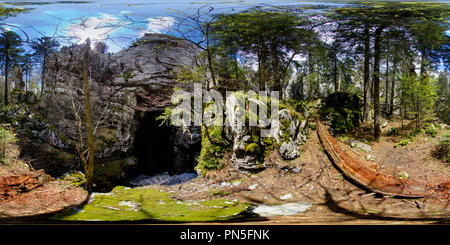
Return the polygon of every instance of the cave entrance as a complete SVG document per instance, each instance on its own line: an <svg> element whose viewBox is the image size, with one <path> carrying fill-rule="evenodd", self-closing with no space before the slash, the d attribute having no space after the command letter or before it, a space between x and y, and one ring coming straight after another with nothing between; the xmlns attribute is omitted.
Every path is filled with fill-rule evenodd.
<svg viewBox="0 0 450 245"><path fill-rule="evenodd" d="M169 172L173 169L174 161L174 153L172 140L174 132L174 127L164 124L160 126L160 121L155 121L156 117L160 116L162 112L160 111L149 111L145 112L139 112L139 122L134 141L134 153L138 161L137 171L139 174L152 175L165 172Z"/></svg>
<svg viewBox="0 0 450 245"><path fill-rule="evenodd" d="M189 133L184 133L181 129L164 124L160 126L161 122L155 119L162 114L162 111L141 111L138 115L138 126L135 137L134 144L134 154L138 160L137 165L136 172L143 175L150 176L162 173L167 172L171 175L186 173L195 173L194 167L197 165L196 157L200 154L201 146L201 132L200 127L192 127Z"/></svg>

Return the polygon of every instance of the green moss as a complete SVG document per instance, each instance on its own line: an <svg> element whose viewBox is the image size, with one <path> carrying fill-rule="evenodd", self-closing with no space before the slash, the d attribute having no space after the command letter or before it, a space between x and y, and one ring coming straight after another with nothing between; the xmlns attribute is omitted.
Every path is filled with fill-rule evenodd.
<svg viewBox="0 0 450 245"><path fill-rule="evenodd" d="M61 180L66 180L71 182L73 184L77 186L84 186L86 179L84 174L80 172L72 172L68 174Z"/></svg>
<svg viewBox="0 0 450 245"><path fill-rule="evenodd" d="M405 146L410 143L409 142L408 140L403 140L401 141L397 143L396 143L394 147L403 146Z"/></svg>
<svg viewBox="0 0 450 245"><path fill-rule="evenodd" d="M222 199L195 201L179 201L171 197L169 193L162 192L157 190L137 188L130 189L119 185L107 194L96 194L93 201L85 205L81 208L74 208L57 215L51 219L56 220L79 221L91 220L89 221L125 221L148 220L170 221L181 222L194 222L217 221L227 220L238 217L241 212L249 208L249 204L230 201Z"/></svg>
<svg viewBox="0 0 450 245"><path fill-rule="evenodd" d="M116 137L116 133L118 129L114 128L101 128L97 130L96 134L99 139L107 143L113 143L118 141Z"/></svg>
<svg viewBox="0 0 450 245"><path fill-rule="evenodd" d="M202 147L199 157L197 159L197 163L196 170L200 171L204 176L207 170L218 169L222 167L226 162L222 161L219 161L223 156L225 152L225 148L224 144L226 141L222 138L222 133L223 127L208 127L208 132L210 137L207 136L206 131L204 125L202 128L202 143L201 141Z"/></svg>
<svg viewBox="0 0 450 245"><path fill-rule="evenodd" d="M252 143L248 144L245 148L245 152L248 152L256 154L260 153L260 148L258 144L255 143Z"/></svg>

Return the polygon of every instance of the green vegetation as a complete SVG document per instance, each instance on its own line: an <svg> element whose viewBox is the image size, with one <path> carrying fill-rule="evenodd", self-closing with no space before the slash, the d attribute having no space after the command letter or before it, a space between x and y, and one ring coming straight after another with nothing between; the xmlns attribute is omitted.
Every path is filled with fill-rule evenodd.
<svg viewBox="0 0 450 245"><path fill-rule="evenodd" d="M61 214L54 216L52 220L79 221L126 221L149 220L173 222L196 222L219 221L227 220L239 217L243 211L247 210L251 206L248 204L220 199L193 201L182 201L174 199L170 194L153 189L129 188L121 186L117 186L109 193L102 194L98 193L93 196L93 201L80 208L76 208L68 210Z"/></svg>
<svg viewBox="0 0 450 245"><path fill-rule="evenodd" d="M8 150L12 147L10 146L17 141L16 135L9 130L1 126L0 127L0 162L7 163L9 162L11 158L10 154L8 154Z"/></svg>
<svg viewBox="0 0 450 245"><path fill-rule="evenodd" d="M341 133L345 132L349 129L359 126L361 121L362 115L360 104L361 99L357 94L345 93L341 92L337 92L328 96L324 101L325 105L320 109L319 114L326 119L331 121L331 127L335 129L336 131Z"/></svg>
<svg viewBox="0 0 450 245"><path fill-rule="evenodd" d="M401 141L397 143L396 143L394 147L403 146L405 146L409 144L409 141L407 140L403 140Z"/></svg>
<svg viewBox="0 0 450 245"><path fill-rule="evenodd" d="M434 124L430 123L432 124L427 124L425 128L425 133L429 134L433 137L435 137L438 132L438 129Z"/></svg>
<svg viewBox="0 0 450 245"><path fill-rule="evenodd" d="M450 131L448 131L444 133L439 140L439 144L434 147L431 152L431 154L434 158L442 160L447 163L450 163Z"/></svg>
<svg viewBox="0 0 450 245"><path fill-rule="evenodd" d="M201 143L202 147L199 157L197 159L198 165L197 163L196 169L200 171L204 176L207 170L216 169L223 167L227 163L221 160L225 153L225 147L228 145L222 135L223 127L212 127L202 126L202 139Z"/></svg>

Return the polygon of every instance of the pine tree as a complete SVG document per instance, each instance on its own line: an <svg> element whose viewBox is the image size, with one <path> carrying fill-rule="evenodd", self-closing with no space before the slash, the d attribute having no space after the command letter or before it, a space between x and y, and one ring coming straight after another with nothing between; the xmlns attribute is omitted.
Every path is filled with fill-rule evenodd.
<svg viewBox="0 0 450 245"><path fill-rule="evenodd" d="M5 86L5 105L9 105L8 98L8 70L10 67L13 60L17 58L24 50L20 48L22 44L22 40L20 36L16 33L12 31L5 31L0 34L0 54L4 61Z"/></svg>

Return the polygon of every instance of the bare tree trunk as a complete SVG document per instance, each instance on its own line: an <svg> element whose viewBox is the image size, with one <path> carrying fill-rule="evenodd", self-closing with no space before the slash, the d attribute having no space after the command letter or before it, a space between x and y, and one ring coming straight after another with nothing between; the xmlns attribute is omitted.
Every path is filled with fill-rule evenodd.
<svg viewBox="0 0 450 245"><path fill-rule="evenodd" d="M5 63L5 105L6 105L10 104L8 102L8 74L9 58L9 54L6 54Z"/></svg>
<svg viewBox="0 0 450 245"><path fill-rule="evenodd" d="M41 77L41 93L42 95L44 91L45 81L45 73L46 59L46 55L44 55L43 60L42 66Z"/></svg>
<svg viewBox="0 0 450 245"><path fill-rule="evenodd" d="M364 38L365 38L364 43L364 96L363 118L363 119L366 123L367 122L369 118L370 106L369 89L370 75L369 77L370 69L370 42L369 27L367 23L365 23Z"/></svg>
<svg viewBox="0 0 450 245"><path fill-rule="evenodd" d="M392 76L391 81L392 79L391 93L390 102L391 106L390 109L390 113L393 114L394 110L394 103L395 85L395 80L397 61L396 57L394 57L393 70Z"/></svg>
<svg viewBox="0 0 450 245"><path fill-rule="evenodd" d="M341 68L339 68L338 76L337 87L336 91L339 92L341 91Z"/></svg>
<svg viewBox="0 0 450 245"><path fill-rule="evenodd" d="M381 26L376 29L375 34L375 41L374 45L375 47L374 56L374 60L373 83L373 87L374 109L374 137L377 141L381 136L380 117L380 103L379 99L380 79L380 65L381 43L380 45L381 39L381 33L385 26Z"/></svg>
<svg viewBox="0 0 450 245"><path fill-rule="evenodd" d="M88 68L90 44L90 39L88 38L86 42L84 53L83 81L84 95L84 101L86 122L86 126L88 141L88 162L86 167L85 165L86 179L85 187L88 191L92 191L94 168L94 144L92 127L92 123L90 105L90 98L88 78Z"/></svg>
<svg viewBox="0 0 450 245"><path fill-rule="evenodd" d="M386 73L385 90L385 105L384 110L387 111L389 110L388 102L389 80L389 61L388 52L386 52Z"/></svg>

